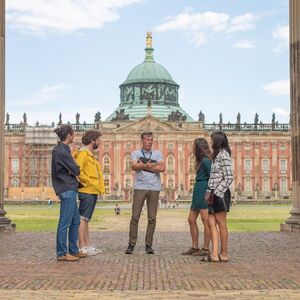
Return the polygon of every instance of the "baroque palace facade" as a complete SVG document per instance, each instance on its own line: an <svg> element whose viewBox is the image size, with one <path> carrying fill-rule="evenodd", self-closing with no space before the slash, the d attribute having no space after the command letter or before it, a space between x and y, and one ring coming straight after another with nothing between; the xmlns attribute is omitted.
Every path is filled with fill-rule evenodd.
<svg viewBox="0 0 300 300"><path fill-rule="evenodd" d="M193 151L193 142L196 137L203 137L210 140L210 134L215 130L224 130L228 137L232 152L234 179L232 190L234 197L251 198L290 198L292 186L291 171L290 125L276 122L274 113L270 124L261 124L256 113L253 124L242 123L239 113L235 124L223 123L222 113L217 123L206 124L204 114L200 111L198 120L193 120L180 106L178 100L179 86L164 67L154 61L151 33L147 33L144 62L136 66L129 74L125 82L120 85L120 105L106 120L101 120L101 113L97 112L93 123L80 122L80 115L76 114L76 121L72 125L76 133L75 142L72 146L73 150L80 146L81 136L85 130L95 128L102 131L101 143L97 154L104 173L106 192L105 197L131 200L134 175L130 167L130 153L140 147L140 133L148 129L154 133L154 147L162 151L166 162L166 171L162 174L163 188L161 196L169 200L190 198L195 178ZM25 113L21 124L11 124L7 113L5 127L5 198L18 200L33 199L56 199L51 183L51 152L57 141L54 131L55 123L49 126L37 124L29 127ZM60 113L58 125L63 123Z"/></svg>

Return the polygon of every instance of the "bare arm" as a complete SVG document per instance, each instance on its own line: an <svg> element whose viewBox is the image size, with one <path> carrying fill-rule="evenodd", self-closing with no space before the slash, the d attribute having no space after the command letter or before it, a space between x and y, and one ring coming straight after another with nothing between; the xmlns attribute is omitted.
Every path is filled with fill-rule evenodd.
<svg viewBox="0 0 300 300"><path fill-rule="evenodd" d="M144 164L138 160L136 161L131 161L131 169L135 171L138 170L144 170L154 172L164 172L165 170L165 165L164 161L157 162L153 163L148 163Z"/></svg>

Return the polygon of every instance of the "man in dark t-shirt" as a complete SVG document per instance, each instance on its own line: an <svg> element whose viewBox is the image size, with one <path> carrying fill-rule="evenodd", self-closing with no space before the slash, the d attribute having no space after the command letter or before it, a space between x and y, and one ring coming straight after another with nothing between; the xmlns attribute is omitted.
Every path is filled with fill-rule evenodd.
<svg viewBox="0 0 300 300"><path fill-rule="evenodd" d="M52 152L52 167L51 165L53 187L61 202L59 223L58 223L56 248L57 258L58 261L75 261L86 256L87 255L80 252L77 244L78 240L78 229L80 222L79 212L76 200L77 200L78 182L77 177L80 173L80 169L73 159L69 145L72 143L75 136L73 129L70 125L63 125L58 128L54 129L60 140L57 146L55 146ZM67 243L67 235L68 237L68 246Z"/></svg>

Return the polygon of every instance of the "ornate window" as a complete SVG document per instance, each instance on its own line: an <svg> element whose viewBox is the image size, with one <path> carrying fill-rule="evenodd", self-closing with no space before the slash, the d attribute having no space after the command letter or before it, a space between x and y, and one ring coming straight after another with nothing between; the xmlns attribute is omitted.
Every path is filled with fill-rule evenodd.
<svg viewBox="0 0 300 300"><path fill-rule="evenodd" d="M124 161L124 169L125 173L130 173L131 171L131 158L129 154L125 156Z"/></svg>
<svg viewBox="0 0 300 300"><path fill-rule="evenodd" d="M281 178L280 184L280 188L281 192L285 192L283 193L287 192L287 179L285 178Z"/></svg>
<svg viewBox="0 0 300 300"><path fill-rule="evenodd" d="M286 172L286 160L284 159L283 158L280 162L280 166L281 172Z"/></svg>
<svg viewBox="0 0 300 300"><path fill-rule="evenodd" d="M250 192L251 190L251 179L250 178L246 178L245 181L245 188L246 192Z"/></svg>
<svg viewBox="0 0 300 300"><path fill-rule="evenodd" d="M191 155L189 159L189 172L194 172L195 170L195 159L193 155Z"/></svg>
<svg viewBox="0 0 300 300"><path fill-rule="evenodd" d="M194 186L195 182L195 179L193 178L190 179L190 184L189 193L192 193L193 191Z"/></svg>
<svg viewBox="0 0 300 300"><path fill-rule="evenodd" d="M104 179L105 192L106 194L110 194L110 180L107 178Z"/></svg>
<svg viewBox="0 0 300 300"><path fill-rule="evenodd" d="M167 169L168 173L173 173L174 171L174 159L172 155L170 155L168 156L167 165Z"/></svg>
<svg viewBox="0 0 300 300"><path fill-rule="evenodd" d="M14 173L18 173L19 171L19 158L13 158L11 162L12 164L12 172Z"/></svg>
<svg viewBox="0 0 300 300"><path fill-rule="evenodd" d="M263 162L262 166L262 170L266 172L269 171L269 159L263 159L262 164Z"/></svg>
<svg viewBox="0 0 300 300"><path fill-rule="evenodd" d="M110 173L110 159L108 155L105 155L103 159L103 172L106 173Z"/></svg>
<svg viewBox="0 0 300 300"><path fill-rule="evenodd" d="M269 192L269 179L267 178L266 177L263 181L263 191L265 192Z"/></svg>
<svg viewBox="0 0 300 300"><path fill-rule="evenodd" d="M168 188L173 188L174 186L174 184L173 179L169 179L168 182Z"/></svg>
<svg viewBox="0 0 300 300"><path fill-rule="evenodd" d="M244 170L247 171L251 171L252 169L252 163L251 159L245 159L244 162Z"/></svg>

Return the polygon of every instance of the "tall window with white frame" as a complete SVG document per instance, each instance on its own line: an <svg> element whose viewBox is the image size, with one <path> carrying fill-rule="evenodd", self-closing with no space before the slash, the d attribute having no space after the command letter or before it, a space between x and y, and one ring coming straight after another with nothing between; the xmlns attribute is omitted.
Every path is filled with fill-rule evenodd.
<svg viewBox="0 0 300 300"><path fill-rule="evenodd" d="M167 165L167 172L169 173L173 173L174 171L174 159L172 155L170 155L168 156Z"/></svg>
<svg viewBox="0 0 300 300"><path fill-rule="evenodd" d="M281 159L280 164L280 169L281 173L285 173L287 171L286 168L286 159Z"/></svg>
<svg viewBox="0 0 300 300"><path fill-rule="evenodd" d="M251 171L252 169L252 163L251 159L245 159L244 162L244 171Z"/></svg>
<svg viewBox="0 0 300 300"><path fill-rule="evenodd" d="M108 174L110 173L110 159L108 155L105 155L103 159L103 173Z"/></svg>
<svg viewBox="0 0 300 300"><path fill-rule="evenodd" d="M130 154L127 154L124 159L124 169L125 173L130 173L131 171L131 159Z"/></svg>
<svg viewBox="0 0 300 300"><path fill-rule="evenodd" d="M281 177L280 184L280 190L282 193L286 193L287 191L287 180L284 176L282 179Z"/></svg>
<svg viewBox="0 0 300 300"><path fill-rule="evenodd" d="M268 172L269 170L269 159L263 159L263 161L262 168L263 172Z"/></svg>

